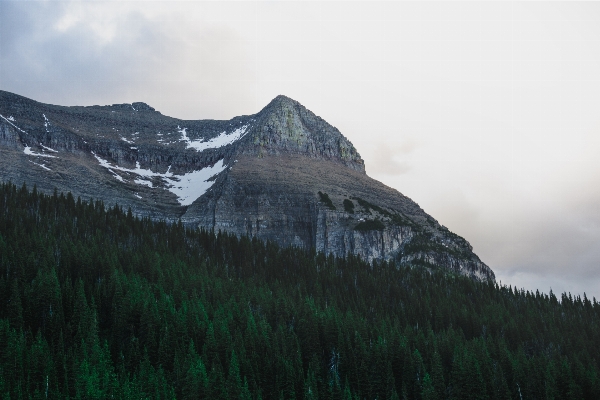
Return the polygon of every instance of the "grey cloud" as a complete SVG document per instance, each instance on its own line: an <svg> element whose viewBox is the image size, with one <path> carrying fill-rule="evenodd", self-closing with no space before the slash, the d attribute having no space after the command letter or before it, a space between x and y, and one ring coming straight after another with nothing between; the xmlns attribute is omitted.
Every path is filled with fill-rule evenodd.
<svg viewBox="0 0 600 400"><path fill-rule="evenodd" d="M493 215L480 212L479 218L462 221L456 220L449 224L449 228L457 227L457 233L465 236L474 247L475 251L496 273L498 277L519 287L524 287L531 290L537 288L546 293L552 287L555 292L569 291L573 293L583 293L600 298L600 218L594 210L600 202L589 196L588 201L589 207L581 207L576 210L568 203L552 207L546 210L536 210L534 205L523 205L520 209L509 212L500 209ZM457 210L446 210L445 217L462 213L459 206Z"/></svg>
<svg viewBox="0 0 600 400"><path fill-rule="evenodd" d="M437 192L431 192L425 201L416 200L441 223L470 242L481 259L489 265L503 283L532 290L538 289L546 293L552 288L555 293L568 292L593 296L600 299L600 192L597 188L597 174L592 172L587 176L574 176L571 185L560 185L545 193L529 197L518 191L511 191L509 183L485 179L485 186L468 191L469 196L465 196L460 188L466 186L460 182L448 182L447 186L439 188ZM486 193L488 197L478 198L480 193ZM396 187L402 188L402 184L397 182Z"/></svg>
<svg viewBox="0 0 600 400"><path fill-rule="evenodd" d="M398 161L397 159L412 153L417 146L416 142L412 140L406 140L398 145L392 145L384 143L379 143L374 151L372 156L370 157L371 161L367 167L369 173L381 175L401 175L411 171L411 166L406 160Z"/></svg>
<svg viewBox="0 0 600 400"><path fill-rule="evenodd" d="M246 61L240 38L228 27L200 24L182 34L174 20L164 21L151 19L133 10L126 11L114 25L116 37L105 42L98 38L86 19L74 23L62 32L55 26L68 9L61 3L41 3L36 8L26 3L0 2L0 31L2 68L0 75L2 89L15 92L45 102L66 105L110 104L120 102L145 101L164 113L181 118L232 117L232 111L226 108L223 95L232 96L249 101L251 70Z"/></svg>

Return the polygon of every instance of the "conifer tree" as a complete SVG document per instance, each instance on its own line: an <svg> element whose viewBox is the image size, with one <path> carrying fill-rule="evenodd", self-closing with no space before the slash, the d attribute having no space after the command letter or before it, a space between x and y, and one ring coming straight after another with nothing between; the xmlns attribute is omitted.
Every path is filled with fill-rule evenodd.
<svg viewBox="0 0 600 400"><path fill-rule="evenodd" d="M422 388L421 399L424 400L438 400L439 398L436 391L431 378L429 374L425 372L425 376L423 377Z"/></svg>
<svg viewBox="0 0 600 400"><path fill-rule="evenodd" d="M10 322L12 327L18 330L23 328L23 309L21 299L21 294L19 288L18 281L15 277L12 282L10 290L10 297L8 301L7 308L7 316Z"/></svg>
<svg viewBox="0 0 600 400"><path fill-rule="evenodd" d="M242 387L239 364L236 355L235 350L233 350L230 357L228 376L227 374L226 388L227 394L229 399L237 399L241 397Z"/></svg>
<svg viewBox="0 0 600 400"><path fill-rule="evenodd" d="M186 373L182 389L184 399L188 399L209 398L209 384L207 371L201 357L196 352L193 342L190 342L186 363L188 367Z"/></svg>
<svg viewBox="0 0 600 400"><path fill-rule="evenodd" d="M431 364L431 378L435 393L438 399L444 399L445 397L446 387L444 378L442 362L440 354L436 350L433 354Z"/></svg>

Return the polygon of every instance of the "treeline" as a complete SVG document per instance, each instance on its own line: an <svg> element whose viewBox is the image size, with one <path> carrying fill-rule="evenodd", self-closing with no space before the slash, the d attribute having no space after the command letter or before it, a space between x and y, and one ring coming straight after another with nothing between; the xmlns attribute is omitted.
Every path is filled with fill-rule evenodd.
<svg viewBox="0 0 600 400"><path fill-rule="evenodd" d="M385 263L367 263L355 257L337 258L295 248L279 248L275 244L138 218L116 206L108 208L100 201L82 201L67 194L46 195L4 183L0 188L0 397L8 399L202 398L221 399L590 399L600 399L600 307L595 299L534 293L417 267L411 268Z"/></svg>

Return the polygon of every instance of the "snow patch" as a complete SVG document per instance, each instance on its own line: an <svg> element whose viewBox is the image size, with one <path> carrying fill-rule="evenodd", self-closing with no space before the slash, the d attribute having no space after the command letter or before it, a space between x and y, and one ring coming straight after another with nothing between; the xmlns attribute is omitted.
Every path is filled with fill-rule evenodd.
<svg viewBox="0 0 600 400"><path fill-rule="evenodd" d="M130 149L136 150L139 148L135 147L130 147Z"/></svg>
<svg viewBox="0 0 600 400"><path fill-rule="evenodd" d="M202 138L198 140L192 140L187 137L186 128L177 127L178 132L183 136L178 140L186 142L186 149L192 148L199 152L209 149L222 147L231 144L240 139L246 134L249 125L243 125L232 132L228 134L225 130L216 137L215 137L206 141Z"/></svg>
<svg viewBox="0 0 600 400"><path fill-rule="evenodd" d="M57 153L59 152L51 148L47 147L42 144L40 144L40 146L49 151Z"/></svg>
<svg viewBox="0 0 600 400"><path fill-rule="evenodd" d="M177 195L181 205L186 206L191 204L198 198L204 194L215 182L208 180L228 168L221 159L211 167L207 167L197 171L193 171L180 176L174 176L174 178L168 179L172 186L168 190ZM174 179L179 179L178 182Z"/></svg>
<svg viewBox="0 0 600 400"><path fill-rule="evenodd" d="M39 164L34 162L30 160L27 160L30 162L48 171L50 171L52 170L44 165L46 164Z"/></svg>
<svg viewBox="0 0 600 400"><path fill-rule="evenodd" d="M129 144L134 144L134 141L131 141L125 138L126 137L121 137L121 141L122 140Z"/></svg>
<svg viewBox="0 0 600 400"><path fill-rule="evenodd" d="M44 115L46 114L43 114L44 120L45 120L44 125L47 131L48 127L48 126L50 123L46 116Z"/></svg>
<svg viewBox="0 0 600 400"><path fill-rule="evenodd" d="M99 162L101 166L107 168L112 175L118 180L122 182L124 182L123 178L119 175L117 174L113 171L113 167L105 160L104 160L96 155L93 151L92 153L94 156Z"/></svg>
<svg viewBox="0 0 600 400"><path fill-rule="evenodd" d="M56 158L58 157L50 155L38 153L33 152L30 147L26 145L24 151L25 154L28 155L40 157L52 158Z"/></svg>
<svg viewBox="0 0 600 400"><path fill-rule="evenodd" d="M142 197L137 194L135 194L133 195L139 199L142 199Z"/></svg>
<svg viewBox="0 0 600 400"><path fill-rule="evenodd" d="M21 132L26 134L28 133L18 127L14 124L7 118L0 114L0 117L7 121L8 123ZM14 122L14 117L13 120Z"/></svg>
<svg viewBox="0 0 600 400"><path fill-rule="evenodd" d="M15 122L15 120L13 116L9 116L7 119L8 121Z"/></svg>
<svg viewBox="0 0 600 400"><path fill-rule="evenodd" d="M153 188L153 185L151 181L149 181L141 179L136 179L133 181L137 184L145 185L151 187L149 188Z"/></svg>
<svg viewBox="0 0 600 400"><path fill-rule="evenodd" d="M134 174L146 178L159 177L165 182L167 190L175 194L178 198L179 203L183 206L191 205L194 201L205 193L215 183L210 179L227 168L222 158L212 166L203 168L203 169L186 173L182 175L174 175L170 170L170 165L166 173L160 173L154 172L149 169L141 169L139 162L136 162L136 167L132 169L111 165L108 161L103 159L92 152L102 167L106 168L118 179L123 181L121 177L114 172L115 170ZM145 179L134 179L134 183L153 187L152 183Z"/></svg>

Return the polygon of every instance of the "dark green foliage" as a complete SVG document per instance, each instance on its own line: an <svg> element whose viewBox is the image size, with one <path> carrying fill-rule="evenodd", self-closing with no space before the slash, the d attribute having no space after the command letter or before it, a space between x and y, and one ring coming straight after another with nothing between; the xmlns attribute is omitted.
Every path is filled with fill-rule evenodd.
<svg viewBox="0 0 600 400"><path fill-rule="evenodd" d="M384 226L383 222L378 219L374 220L368 220L360 222L356 225L354 229L360 231L370 231L374 230L383 231L385 228L385 224Z"/></svg>
<svg viewBox="0 0 600 400"><path fill-rule="evenodd" d="M343 203L345 211L349 213L354 213L354 210L355 206L353 202L352 201L348 199L344 199Z"/></svg>
<svg viewBox="0 0 600 400"><path fill-rule="evenodd" d="M371 208L372 209L384 216L391 217L398 214L391 213L390 211L389 211L369 202L363 199L356 197L352 197L352 199L354 199L358 202L360 206L364 208L367 213L370 213Z"/></svg>
<svg viewBox="0 0 600 400"><path fill-rule="evenodd" d="M564 294L560 298L472 280L435 270L398 266L384 262L365 263L356 257L338 258L296 248L282 249L271 243L137 218L116 206L108 209L100 202L82 202L69 195L44 196L7 184L0 186L0 398L139 398L346 399L384 398L429 399L469 398L512 399L600 399L600 306L595 299Z"/></svg>
<svg viewBox="0 0 600 400"><path fill-rule="evenodd" d="M400 214L397 213L395 214L390 215L391 221L394 225L401 226L409 226L413 228L413 230L417 231L418 232L422 231L422 228L421 228L407 217L404 216Z"/></svg>
<svg viewBox="0 0 600 400"><path fill-rule="evenodd" d="M324 193L320 191L319 190L318 194L320 198L320 201L325 204L328 208L332 210L336 210L336 208L332 201L328 195L327 193Z"/></svg>
<svg viewBox="0 0 600 400"><path fill-rule="evenodd" d="M356 197L350 197L355 200L359 203L359 205L366 211L364 212L370 213L370 210L373 209L378 212L385 215L389 213L389 212L363 199Z"/></svg>
<svg viewBox="0 0 600 400"><path fill-rule="evenodd" d="M450 254L459 259L471 259L472 255L466 248L457 248L444 245L434 239L432 234L427 232L421 232L413 236L409 242L404 246L402 254L407 255L421 252L425 253L429 252L444 253ZM459 237L463 241L465 240Z"/></svg>
<svg viewBox="0 0 600 400"><path fill-rule="evenodd" d="M444 226L442 226L440 227L441 231L442 231L454 241L458 243L462 243L462 244L466 245L466 240L458 235L451 231L447 228Z"/></svg>
<svg viewBox="0 0 600 400"><path fill-rule="evenodd" d="M391 212L378 206L371 203L363 199L356 197L350 197L355 200L356 200L359 204L367 213L371 213L371 208L383 216L390 218L391 223L395 225L402 226L409 226L418 231L421 231L421 228L407 217L397 212ZM353 210L355 205L349 200L352 205Z"/></svg>

